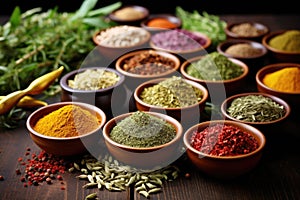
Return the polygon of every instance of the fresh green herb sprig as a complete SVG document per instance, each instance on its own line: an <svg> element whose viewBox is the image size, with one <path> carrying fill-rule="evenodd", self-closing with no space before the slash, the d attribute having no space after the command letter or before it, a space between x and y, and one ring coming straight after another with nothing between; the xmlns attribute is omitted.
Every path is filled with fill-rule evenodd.
<svg viewBox="0 0 300 200"><path fill-rule="evenodd" d="M176 14L182 21L182 28L188 30L201 32L209 36L212 41L212 46L215 47L221 42L225 40L226 40L226 35L225 31L226 23L225 21L221 20L219 16L210 14L204 11L201 14L196 10L192 12L185 11L185 10L178 6L176 8Z"/></svg>
<svg viewBox="0 0 300 200"><path fill-rule="evenodd" d="M107 14L120 7L122 2L117 2L107 6L98 9L94 9L98 0L85 0L77 11L73 13L60 13L57 8L50 9L42 13L42 8L35 8L22 13L18 5L14 10L8 22L0 26L0 95L4 96L12 92L26 88L33 80L41 76L62 66L66 67L63 74L80 67L80 63L95 46L91 39L94 32L115 25L115 23L106 19ZM1 116L0 126L3 126L12 120L11 115ZM46 95L57 94L57 87L50 87L46 92L45 90ZM58 80L53 84L58 86ZM56 91L47 91L54 88Z"/></svg>

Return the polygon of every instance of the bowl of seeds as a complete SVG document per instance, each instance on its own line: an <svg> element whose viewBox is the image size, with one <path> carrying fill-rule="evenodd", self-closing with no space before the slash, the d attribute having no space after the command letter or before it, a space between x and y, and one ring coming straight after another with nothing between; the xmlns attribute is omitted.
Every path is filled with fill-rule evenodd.
<svg viewBox="0 0 300 200"><path fill-rule="evenodd" d="M126 91L123 84L125 79L124 75L120 73L116 70L111 68L99 67L84 67L79 69L72 71L66 74L60 79L61 93L61 101L72 101L88 103L96 106L102 109L108 114L113 110L117 110L122 111L124 106L120 100L126 96Z"/></svg>
<svg viewBox="0 0 300 200"><path fill-rule="evenodd" d="M286 122L290 114L291 109L288 103L284 100L280 98L273 95L261 92L249 92L245 93L241 93L228 97L221 105L221 111L223 115L226 119L235 121L251 125L265 131L266 133L279 128Z"/></svg>
<svg viewBox="0 0 300 200"><path fill-rule="evenodd" d="M153 112L135 111L116 116L107 122L103 128L103 134L106 146L111 155L121 163L131 166L131 167L146 170L150 170L164 167L170 164L179 158L182 153L181 149L182 145L182 139L183 129L181 124L175 119L165 114Z"/></svg>
<svg viewBox="0 0 300 200"><path fill-rule="evenodd" d="M200 121L201 114L204 109L206 102L208 98L208 92L205 87L200 84L190 80L185 79L179 76L171 76L173 77L159 78L150 80L145 82L141 84L135 89L134 94L134 98L137 109L143 111L149 111L163 113L173 117L181 122L184 128L185 128Z"/></svg>
<svg viewBox="0 0 300 200"><path fill-rule="evenodd" d="M183 139L187 155L189 159L199 170L208 175L220 179L232 179L251 172L259 163L261 159L266 142L266 139L263 133L258 129L250 125L236 121L226 120L214 120L202 122L191 127L184 133Z"/></svg>

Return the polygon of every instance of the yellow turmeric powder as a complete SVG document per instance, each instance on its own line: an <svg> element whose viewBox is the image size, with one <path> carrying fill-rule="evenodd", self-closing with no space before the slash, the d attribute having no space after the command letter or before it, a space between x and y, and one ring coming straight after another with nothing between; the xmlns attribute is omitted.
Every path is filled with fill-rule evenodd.
<svg viewBox="0 0 300 200"><path fill-rule="evenodd" d="M74 105L66 105L50 113L42 118L38 120L33 129L41 134L48 136L57 137L71 137L85 134L94 130L100 125L101 119L90 112L78 106Z"/></svg>
<svg viewBox="0 0 300 200"><path fill-rule="evenodd" d="M267 86L275 90L281 91L284 92L294 92L299 93L300 91L300 68L298 67L287 67L266 75L263 79L263 83Z"/></svg>

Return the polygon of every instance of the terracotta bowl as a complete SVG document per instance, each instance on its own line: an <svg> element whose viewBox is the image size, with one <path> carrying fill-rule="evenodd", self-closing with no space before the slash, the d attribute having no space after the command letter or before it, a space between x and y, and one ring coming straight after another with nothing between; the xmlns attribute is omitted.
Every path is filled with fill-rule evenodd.
<svg viewBox="0 0 300 200"><path fill-rule="evenodd" d="M234 121L251 125L265 132L266 133L272 133L274 129L275 130L281 127L287 120L290 114L291 110L291 109L288 103L282 99L278 97L269 94L258 92L249 92L245 93L240 93L229 97L225 100L223 102L221 105L221 112L225 119ZM249 95L262 95L262 96L271 98L274 102L284 107L285 113L281 118L274 120L262 122L251 122L243 120L238 119L231 116L227 111L227 110L231 105L232 101L236 99L236 98L248 96Z"/></svg>
<svg viewBox="0 0 300 200"><path fill-rule="evenodd" d="M180 121L183 127L186 128L190 126L199 122L200 120L201 112L204 110L206 102L208 98L208 92L205 87L200 84L190 80L184 79L187 83L197 88L201 91L203 95L201 100L197 103L193 105L185 107L175 108L166 108L153 105L144 102L140 97L141 94L145 88L151 87L167 79L168 78L156 78L158 79L153 79L142 83L136 88L133 95L134 95L134 100L137 110L144 111L149 111L163 113L168 115Z"/></svg>
<svg viewBox="0 0 300 200"><path fill-rule="evenodd" d="M267 48L271 58L276 62L291 62L300 63L300 52L292 52L280 50L270 46L269 43L271 39L279 35L284 33L289 30L278 30L280 31L275 31L271 32L263 37L262 42L263 45Z"/></svg>
<svg viewBox="0 0 300 200"><path fill-rule="evenodd" d="M29 135L34 142L36 144L42 149L49 153L56 155L63 156L73 156L82 154L87 153L89 147L96 145L101 138L101 130L106 122L106 115L102 110L95 106L89 104L77 102L60 102L58 103L50 104L46 106L40 108L35 111L29 115L26 122L26 126L29 131ZM101 121L97 129L88 133L79 136L69 137L64 137L66 138L61 137L47 136L40 133L34 130L34 127L38 120L50 113L66 105L76 105L82 108L87 110L101 120Z"/></svg>
<svg viewBox="0 0 300 200"><path fill-rule="evenodd" d="M267 48L260 43L255 41L243 39L229 39L222 42L217 46L217 51L222 54L228 57L237 59L243 62L248 65L249 69L249 73L255 74L262 65L263 67L264 63L264 62L268 52ZM251 47L252 51L256 53L252 55L242 54L244 52L238 52L230 53L232 52L230 48L235 48L236 46L237 45L251 45L248 47ZM246 49L245 52L247 52Z"/></svg>
<svg viewBox="0 0 300 200"><path fill-rule="evenodd" d="M60 86L62 90L61 93L61 100L62 102L66 101L70 101L88 103L94 105L98 107L108 114L113 109L118 109L123 110L123 106L124 106L120 100L126 96L126 92L123 84L125 79L124 75L116 70L111 68L99 67L84 67L86 68L81 68L77 70L74 70L64 75L60 80ZM76 75L83 72L88 69L91 70L101 69L99 70L104 70L115 73L119 77L119 81L114 85L106 88L94 90L85 90L75 89L69 86L69 81L74 79Z"/></svg>
<svg viewBox="0 0 300 200"><path fill-rule="evenodd" d="M177 159L182 153L179 152L178 148L183 146L181 143L182 139L183 129L180 123L175 119L167 115L159 113L153 112L146 112L146 113L164 120L174 126L176 130L176 136L170 142L157 146L145 148L132 147L115 142L110 137L111 130L122 120L126 118L131 116L132 112L130 112L115 117L108 121L105 125L103 129L103 134L108 151L119 161L123 163L139 169L145 169L150 170L156 168L163 167L171 163Z"/></svg>
<svg viewBox="0 0 300 200"><path fill-rule="evenodd" d="M162 38L165 36L161 36L166 32L173 31L177 31L174 29L175 30L170 29L172 30L166 30L152 34L152 36L149 43L150 47L154 48L154 49L166 51L174 54L179 56L183 61L192 57L198 56L200 55L207 54L207 52L212 42L210 38L206 35L200 32L190 31L188 31L196 36L196 37L204 39L205 43L203 44L199 44L198 42L198 46L195 48L182 50L178 49L179 50L168 49L156 44L154 41L153 37L157 37ZM186 36L188 40L196 42L196 41L189 36ZM185 31L186 30L180 29L177 30L181 30ZM178 40L182 40L180 37Z"/></svg>
<svg viewBox="0 0 300 200"><path fill-rule="evenodd" d="M141 22L147 18L148 18L149 14L149 10L145 7L138 5L125 5L117 9L108 15L109 19L115 22L120 25L126 25L139 26ZM136 12L137 13L135 17L132 13L132 12Z"/></svg>
<svg viewBox="0 0 300 200"><path fill-rule="evenodd" d="M195 166L200 170L206 174L213 177L221 179L231 179L245 174L255 169L261 159L265 145L266 141L264 134L261 131L254 127L243 123L233 121L223 120L214 120L210 121L202 122L189 128L184 134L183 140L186 148L186 152L188 157ZM194 131L201 131L210 126L214 125L219 124L230 125L238 128L250 134L258 141L259 147L255 150L249 153L240 155L230 156L214 156L204 153L193 148L190 141Z"/></svg>
<svg viewBox="0 0 300 200"><path fill-rule="evenodd" d="M249 67L243 62L237 59L233 58L229 58L229 61L230 60L241 67L244 71L240 76L229 80L220 81L202 80L194 77L190 75L186 72L187 67L194 62L198 61L204 57L202 56L199 56L186 60L180 67L180 71L183 76L187 79L194 81L205 86L209 93L210 99L212 101L218 104L219 103L223 101L226 97L228 95L239 93L242 89L246 82L246 79L248 75L249 71Z"/></svg>
<svg viewBox="0 0 300 200"><path fill-rule="evenodd" d="M228 39L242 39L253 40L259 42L261 42L262 38L267 34L271 31L270 30L268 26L264 24L259 22L247 21L243 21L241 22L237 22L227 23L227 25L225 28L225 32ZM248 24L252 27L253 27L260 32L258 34L254 36L242 34L238 34L232 31L233 27L239 26L244 24Z"/></svg>
<svg viewBox="0 0 300 200"><path fill-rule="evenodd" d="M267 86L263 83L263 78L264 78L266 74L272 73L278 70L283 69L287 67L296 67L300 68L300 64L296 63L273 63L275 64L270 64L265 66L258 71L255 78L256 78L256 84L258 91L272 95L276 96L284 100L291 106L292 112L297 113L299 113L300 109L299 103L300 101L300 93L286 92L275 90Z"/></svg>
<svg viewBox="0 0 300 200"><path fill-rule="evenodd" d="M134 50L138 50L149 47L149 41L151 36L150 32L140 27L134 26L122 25L118 25L120 26L114 26L106 29L100 30L95 32L92 38L95 45L100 54L101 55L106 59L112 63L113 62L122 55L129 52ZM120 35L128 32L128 30L125 30L124 27L127 27L131 29L131 30L135 30L139 33L140 32L144 34L146 34L145 35L144 39L131 45L120 47L114 46L102 45L101 37L99 40L98 35L99 35L103 32L108 31L108 33L112 32L116 33L116 27L119 32L115 35L121 34ZM132 38L129 34L126 38Z"/></svg>
<svg viewBox="0 0 300 200"><path fill-rule="evenodd" d="M182 23L181 19L174 15L170 14L155 14L151 15L146 19L141 22L141 27L145 28L146 29L152 33L160 32L161 31L165 30L176 29L181 28L182 24ZM173 26L168 26L168 27L164 25L154 25L150 26L152 21L157 19L161 19L166 20L175 25Z"/></svg>

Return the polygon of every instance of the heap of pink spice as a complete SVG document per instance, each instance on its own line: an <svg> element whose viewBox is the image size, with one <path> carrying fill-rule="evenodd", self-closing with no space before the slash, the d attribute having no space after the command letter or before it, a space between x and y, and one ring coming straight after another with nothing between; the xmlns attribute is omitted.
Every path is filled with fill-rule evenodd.
<svg viewBox="0 0 300 200"><path fill-rule="evenodd" d="M201 131L195 131L191 138L191 143L192 147L201 152L209 155L216 156L235 156L245 154L252 152L258 148L258 143L256 139L250 134L234 126L223 124L216 124L208 127Z"/></svg>

